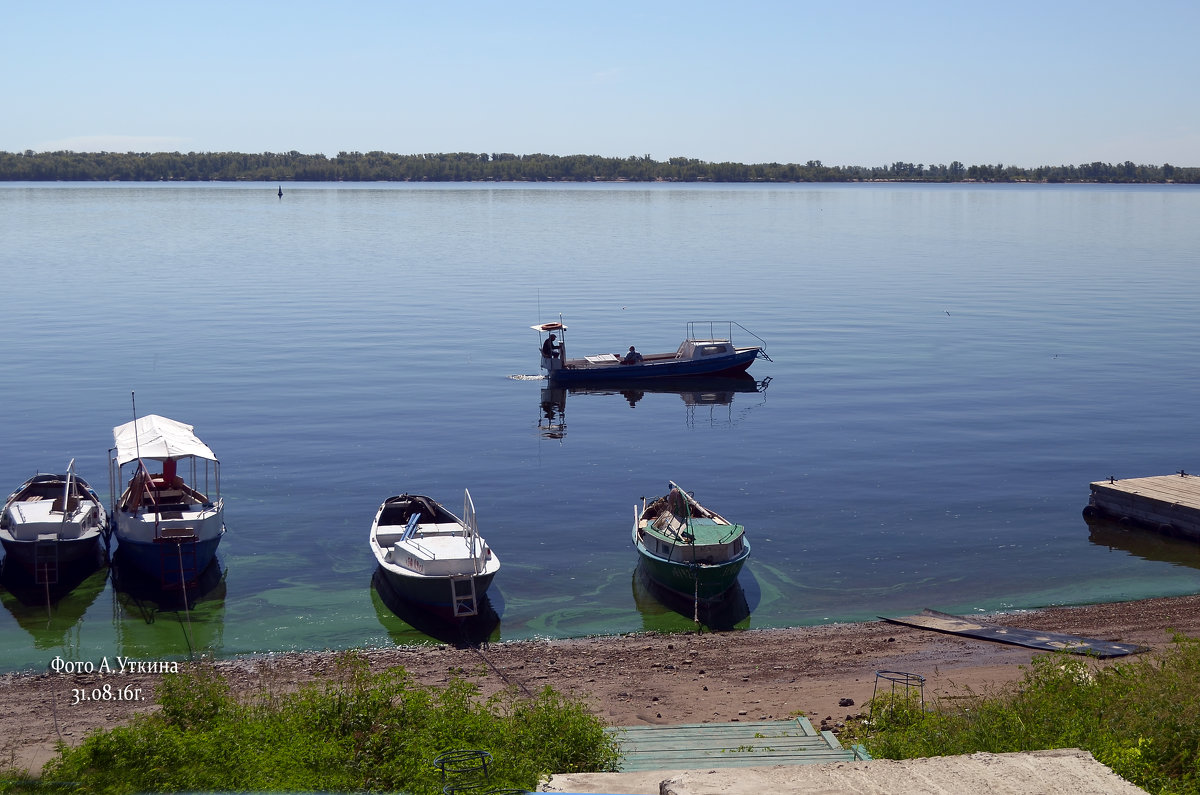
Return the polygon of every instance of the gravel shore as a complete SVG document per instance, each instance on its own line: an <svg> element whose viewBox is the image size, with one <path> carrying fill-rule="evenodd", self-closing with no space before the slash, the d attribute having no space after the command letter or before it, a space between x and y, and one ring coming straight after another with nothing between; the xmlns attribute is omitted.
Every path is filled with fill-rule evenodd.
<svg viewBox="0 0 1200 795"><path fill-rule="evenodd" d="M547 685L583 697L608 725L669 724L714 721L777 719L804 714L819 728L835 729L871 697L879 670L911 672L926 677L926 699L960 693L965 687L979 693L1017 679L1036 653L1031 649L969 639L881 622L707 634L637 635L491 644L481 648L405 647L366 651L373 669L403 665L421 684L441 684L458 675L468 675L487 694L510 686L533 693ZM119 725L136 713L151 710L159 673L91 674L44 673L0 676L0 689L6 708L0 723L4 761L35 772L53 755L56 743L78 744L91 730ZM1169 644L1173 633L1200 637L1200 599L1200 595L1012 613L990 618L996 623L1161 648ZM334 669L337 656L331 652L261 656L216 663L237 691L284 690ZM74 702L74 691L103 689L137 695L136 699Z"/></svg>

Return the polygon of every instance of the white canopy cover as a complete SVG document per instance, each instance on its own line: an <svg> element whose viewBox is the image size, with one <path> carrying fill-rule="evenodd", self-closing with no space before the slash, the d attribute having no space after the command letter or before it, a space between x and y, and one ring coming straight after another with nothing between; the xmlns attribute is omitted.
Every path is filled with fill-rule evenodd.
<svg viewBox="0 0 1200 795"><path fill-rule="evenodd" d="M113 432L118 465L121 466L140 457L144 459L159 460L175 459L191 456L216 461L216 457L209 447L194 435L192 426L157 415L147 415L136 420L136 433L134 421L115 427Z"/></svg>

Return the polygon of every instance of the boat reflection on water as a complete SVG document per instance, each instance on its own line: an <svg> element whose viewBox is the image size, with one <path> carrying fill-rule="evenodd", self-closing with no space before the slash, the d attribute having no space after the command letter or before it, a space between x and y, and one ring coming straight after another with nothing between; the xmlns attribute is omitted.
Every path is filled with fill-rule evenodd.
<svg viewBox="0 0 1200 795"><path fill-rule="evenodd" d="M113 554L111 571L114 588L117 592L129 596L132 602L151 602L164 610L180 610L192 607L201 601L214 598L223 598L225 587L225 570L218 558L213 558L197 576L194 583L185 588L173 583L164 588L156 581L144 577L138 567L123 554L120 546Z"/></svg>
<svg viewBox="0 0 1200 795"><path fill-rule="evenodd" d="M656 632L676 632L696 629L694 618L698 618L700 626L711 631L724 631L748 629L750 625L750 606L747 595L739 581L717 601L695 603L660 586L651 579L640 562L633 571L632 588L635 604L642 616L644 630Z"/></svg>
<svg viewBox="0 0 1200 795"><path fill-rule="evenodd" d="M438 616L427 608L406 599L398 593L380 568L376 567L371 580L371 597L378 619L396 645L418 645L433 640L460 648L476 647L500 639L500 617L493 604L494 589L490 590L477 605L478 611L476 615L455 620Z"/></svg>
<svg viewBox="0 0 1200 795"><path fill-rule="evenodd" d="M543 386L540 394L542 415L539 421L539 432L544 438L561 439L566 435L565 407L568 395L621 395L632 409L649 394L677 394L686 407L686 422L689 427L695 424L697 410L707 407L731 407L736 393L763 393L771 381L771 376L758 380L746 373L728 376L704 376L633 380L614 380L594 382L579 386L559 387ZM709 414L709 424L719 424L715 414ZM733 424L733 418L730 414L723 424Z"/></svg>
<svg viewBox="0 0 1200 795"><path fill-rule="evenodd" d="M1112 549L1118 549L1148 561L1165 562L1200 569L1200 545L1193 541L1134 526L1127 526L1109 520L1084 517L1089 529L1089 540L1094 544Z"/></svg>
<svg viewBox="0 0 1200 795"><path fill-rule="evenodd" d="M99 547L94 554L59 568L56 583L37 582L32 574L15 560L5 559L0 574L0 602L12 615L17 623L32 636L35 648L42 649L64 648L73 649L68 637L73 631L77 633L86 613L106 586L109 571L107 557Z"/></svg>
<svg viewBox="0 0 1200 795"><path fill-rule="evenodd" d="M226 571L218 557L211 560L192 585L185 589L174 587L165 589L153 584L136 569L131 569L128 560L123 567L119 547L113 558L113 622L120 654L126 657L145 660L167 660L194 659L200 656L220 656L223 644L223 630L226 594Z"/></svg>

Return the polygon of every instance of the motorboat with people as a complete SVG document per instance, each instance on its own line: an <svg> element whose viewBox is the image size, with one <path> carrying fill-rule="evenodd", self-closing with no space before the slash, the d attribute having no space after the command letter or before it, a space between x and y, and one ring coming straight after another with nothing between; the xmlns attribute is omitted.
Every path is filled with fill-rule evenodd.
<svg viewBox="0 0 1200 795"><path fill-rule="evenodd" d="M58 582L60 569L85 560L94 560L99 550L99 543L108 526L108 517L100 497L85 480L74 473L74 458L63 474L38 473L27 480L7 498L0 519L0 539L8 559L15 561L39 583L53 585Z"/></svg>
<svg viewBox="0 0 1200 795"><path fill-rule="evenodd" d="M461 619L478 614L485 595L500 567L500 561L479 533L474 506L469 491L464 490L463 517L459 517L428 496L407 493L387 498L378 508L370 530L370 547L387 580L400 597L424 607L444 618Z"/></svg>
<svg viewBox="0 0 1200 795"><path fill-rule="evenodd" d="M750 552L750 543L746 540L744 527L703 506L692 495L670 481L667 494L651 500L643 499L640 509L635 505L632 538L646 575L656 584L678 595L698 603L718 600L732 588Z"/></svg>
<svg viewBox="0 0 1200 795"><path fill-rule="evenodd" d="M127 484L112 508L113 529L118 545L115 559L120 569L131 566L140 577L165 590L193 587L214 558L220 541L226 531L220 487L220 463L211 449L194 434L193 426L158 415L148 415L113 428L114 446L110 451L110 480L113 494L117 494L120 484Z"/></svg>
<svg viewBox="0 0 1200 795"><path fill-rule="evenodd" d="M551 383L560 385L698 376L730 376L744 373L758 357L770 360L765 351L765 342L735 321L695 321L687 323L686 337L675 351L643 354L632 345L626 354L602 353L572 359L566 355L565 334L567 328L560 319L556 322L543 323L532 326L539 336L540 365ZM758 341L759 345L737 346L732 340L734 327Z"/></svg>

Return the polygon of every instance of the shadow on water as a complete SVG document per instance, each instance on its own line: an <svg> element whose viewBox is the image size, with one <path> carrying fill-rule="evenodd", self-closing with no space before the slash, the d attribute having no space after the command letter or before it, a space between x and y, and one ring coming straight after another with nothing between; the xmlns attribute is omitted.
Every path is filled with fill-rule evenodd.
<svg viewBox="0 0 1200 795"><path fill-rule="evenodd" d="M642 617L644 630L658 632L677 632L697 629L693 617L698 615L700 627L712 631L727 631L748 629L750 625L751 600L742 583L743 578L754 580L745 569L733 587L718 600L697 605L692 601L659 586L648 576L640 562L632 574L632 588L635 605ZM748 594L752 597L758 594L756 585L752 584Z"/></svg>
<svg viewBox="0 0 1200 795"><path fill-rule="evenodd" d="M59 568L57 582L50 584L36 582L32 574L13 560L6 558L0 571L0 602L13 616L16 622L33 637L35 648L44 649L67 646L68 634L80 624L85 614L105 587L109 571L107 558L102 549L97 549L96 555Z"/></svg>
<svg viewBox="0 0 1200 795"><path fill-rule="evenodd" d="M191 587L165 589L149 581L133 566L123 562L119 547L114 555L111 571L113 583L113 619L120 653L127 656L148 658L181 656L191 658L201 655L219 655L222 645L226 590L226 572L219 557L213 559Z"/></svg>
<svg viewBox="0 0 1200 795"><path fill-rule="evenodd" d="M185 588L165 588L148 580L135 566L124 560L119 546L113 557L111 573L115 590L127 598L130 604L145 604L161 611L193 609L203 600L224 597L225 571L217 557L198 576L195 585Z"/></svg>
<svg viewBox="0 0 1200 795"><path fill-rule="evenodd" d="M456 621L442 618L401 596L388 581L381 568L376 567L370 585L371 595L378 619L396 645L411 645L435 641L461 648L473 647L500 640L500 616L493 603L493 593L489 590L480 603L477 615Z"/></svg>
<svg viewBox="0 0 1200 795"><path fill-rule="evenodd" d="M1096 518L1085 518L1089 531L1089 539L1094 545L1121 550L1144 560L1162 562L1200 569L1200 543L1190 540L1135 526L1127 526L1120 523Z"/></svg>
<svg viewBox="0 0 1200 795"><path fill-rule="evenodd" d="M763 393L771 381L770 376L758 381L747 373L733 376L722 376L629 380L614 379L577 386L561 387L544 386L540 391L540 406L539 431L544 438L561 439L566 435L566 403L569 395L588 395L592 396L619 395L634 409L648 394L673 394L678 396L685 407L685 422L690 427L701 421L714 425L733 425L737 420L730 410L724 418L710 412L706 419L701 411L718 407L731 407L736 393Z"/></svg>

